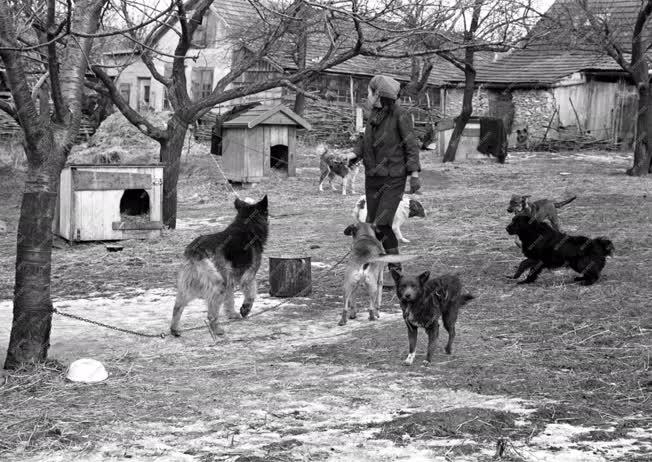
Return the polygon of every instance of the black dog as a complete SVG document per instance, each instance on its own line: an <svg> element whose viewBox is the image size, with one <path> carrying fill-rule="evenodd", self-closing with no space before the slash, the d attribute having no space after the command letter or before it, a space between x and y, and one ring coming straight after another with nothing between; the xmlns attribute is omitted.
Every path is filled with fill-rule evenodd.
<svg viewBox="0 0 652 462"><path fill-rule="evenodd" d="M459 308L475 296L462 292L462 285L458 276L449 274L430 279L430 271L426 271L417 276L409 276L394 272L390 272L396 283L396 292L399 299L408 332L409 352L404 364L412 365L414 359L417 339L418 327L424 328L428 335L428 343L427 356L424 364L430 364L435 348L435 343L439 333L439 317L442 317L443 324L449 335L445 350L447 354L451 354L453 341L455 336L455 325Z"/></svg>
<svg viewBox="0 0 652 462"><path fill-rule="evenodd" d="M540 222L526 215L516 215L505 229L511 235L517 235L522 243L522 251L526 259L521 262L512 279L518 279L526 269L530 270L525 280L519 282L519 284L534 282L544 268L553 269L568 266L582 275L574 279L584 285L591 285L598 280L601 272L605 265L606 257L612 255L614 248L613 243L605 237L600 237L593 239L583 236L571 236L555 230L546 223Z"/></svg>

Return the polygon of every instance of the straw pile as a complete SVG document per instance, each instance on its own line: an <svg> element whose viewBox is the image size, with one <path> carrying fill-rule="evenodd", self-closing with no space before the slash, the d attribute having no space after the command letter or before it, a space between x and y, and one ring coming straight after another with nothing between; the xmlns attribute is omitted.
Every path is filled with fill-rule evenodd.
<svg viewBox="0 0 652 462"><path fill-rule="evenodd" d="M69 156L68 163L131 163L142 164L158 162L160 146L156 141L143 134L118 111L116 111L104 120L90 140L87 145L81 145ZM157 127L162 128L166 126L170 115L169 111L161 113L144 113L144 117Z"/></svg>

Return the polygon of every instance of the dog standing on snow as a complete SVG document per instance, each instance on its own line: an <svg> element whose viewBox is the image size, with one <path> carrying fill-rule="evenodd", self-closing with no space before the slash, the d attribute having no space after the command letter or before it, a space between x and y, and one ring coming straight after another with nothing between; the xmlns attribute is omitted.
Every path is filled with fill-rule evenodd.
<svg viewBox="0 0 652 462"><path fill-rule="evenodd" d="M266 195L259 202L235 200L236 216L233 222L221 232L199 236L188 245L184 252L185 261L178 275L177 292L170 329L174 336L180 336L179 322L185 306L191 301L197 298L205 300L207 305L209 326L213 335L223 335L224 331L219 324L219 312L223 304L230 319L245 318L249 313L255 300L257 290L255 277L261 263L263 250L268 236L268 201ZM234 287L238 283L245 296L239 315L234 309Z"/></svg>
<svg viewBox="0 0 652 462"><path fill-rule="evenodd" d="M347 181L351 186L351 193L355 195L354 184L360 169L361 159L356 157L352 149L347 149L337 150L330 148L324 144L317 145L316 151L320 158L320 170L319 191L323 192L323 183L328 179L331 189L335 190L332 180L337 176L342 177L342 195L346 195Z"/></svg>
<svg viewBox="0 0 652 462"><path fill-rule="evenodd" d="M421 203L414 199L404 197L400 202L397 208L392 224L392 229L398 240L404 243L408 243L411 242L402 235L400 228L408 218L417 217L425 218L425 211ZM359 199L354 206L352 214L358 223L365 223L367 215L366 198L363 194Z"/></svg>

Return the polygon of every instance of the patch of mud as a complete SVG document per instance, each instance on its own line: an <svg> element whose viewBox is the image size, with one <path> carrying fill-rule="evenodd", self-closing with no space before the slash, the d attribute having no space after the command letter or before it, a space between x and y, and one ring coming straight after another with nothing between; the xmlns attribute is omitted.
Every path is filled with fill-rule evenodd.
<svg viewBox="0 0 652 462"><path fill-rule="evenodd" d="M482 440L499 437L522 438L531 434L530 430L525 431L517 425L518 414L482 408L466 408L462 407L448 410L444 412L419 412L391 420L382 424L376 437L380 439L387 439L397 444L404 444L415 439L426 440L441 438L468 436Z"/></svg>

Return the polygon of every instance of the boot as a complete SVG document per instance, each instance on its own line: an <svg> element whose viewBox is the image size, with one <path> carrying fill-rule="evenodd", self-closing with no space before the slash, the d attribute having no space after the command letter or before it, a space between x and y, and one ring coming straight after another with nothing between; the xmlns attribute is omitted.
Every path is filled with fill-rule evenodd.
<svg viewBox="0 0 652 462"><path fill-rule="evenodd" d="M383 288L391 288L395 287L395 283L391 273L395 272L400 273L402 272L402 267L401 263L388 263L387 267L389 274L383 277ZM390 249L385 249L385 253L389 255L399 255L398 248L394 248Z"/></svg>

